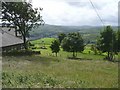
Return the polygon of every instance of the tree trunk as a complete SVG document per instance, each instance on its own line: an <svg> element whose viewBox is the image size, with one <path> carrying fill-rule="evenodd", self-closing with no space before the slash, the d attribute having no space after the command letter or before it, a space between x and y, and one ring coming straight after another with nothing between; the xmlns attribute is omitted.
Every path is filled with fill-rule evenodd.
<svg viewBox="0 0 120 90"><path fill-rule="evenodd" d="M17 28L15 26L15 35L17 38Z"/></svg>
<svg viewBox="0 0 120 90"><path fill-rule="evenodd" d="M73 57L75 57L75 52L73 50Z"/></svg>
<svg viewBox="0 0 120 90"><path fill-rule="evenodd" d="M57 54L56 52L56 56L57 58Z"/></svg>
<svg viewBox="0 0 120 90"><path fill-rule="evenodd" d="M108 52L108 60L112 61L113 59L113 53L112 52Z"/></svg>
<svg viewBox="0 0 120 90"><path fill-rule="evenodd" d="M108 52L107 60L108 59L109 61L110 57L110 52Z"/></svg>
<svg viewBox="0 0 120 90"><path fill-rule="evenodd" d="M26 51L28 49L27 44L26 37L24 36L23 35L24 47Z"/></svg>
<svg viewBox="0 0 120 90"><path fill-rule="evenodd" d="M76 57L77 55L77 50L76 52Z"/></svg>
<svg viewBox="0 0 120 90"><path fill-rule="evenodd" d="M110 56L110 61L114 60L113 59L113 53L111 51Z"/></svg>

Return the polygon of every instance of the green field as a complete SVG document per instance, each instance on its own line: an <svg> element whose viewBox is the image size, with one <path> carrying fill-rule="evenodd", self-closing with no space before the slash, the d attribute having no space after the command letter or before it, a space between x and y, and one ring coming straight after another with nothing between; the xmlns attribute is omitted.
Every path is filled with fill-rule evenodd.
<svg viewBox="0 0 120 90"><path fill-rule="evenodd" d="M27 56L7 56L3 57L2 66L3 71L2 74L2 83L3 87L11 87L11 88L15 87L24 88L22 87L39 88L86 88L117 88L118 86L118 62L112 62L102 59L106 56L102 55L94 55L94 54L91 50L91 52L89 55L90 48L91 47L87 46L83 53L78 53L77 59L69 59L67 58L72 56L72 53L65 52L61 50L58 55L58 57L55 57L55 55L51 53L51 51L49 47L52 40L54 40L54 38L43 38L41 41L41 39L33 41L30 42L33 44L35 44L36 49L33 50L37 51L41 51L41 54L39 55ZM44 46L44 44L47 49L40 49L40 47ZM44 42L44 43L41 42L45 41Z"/></svg>

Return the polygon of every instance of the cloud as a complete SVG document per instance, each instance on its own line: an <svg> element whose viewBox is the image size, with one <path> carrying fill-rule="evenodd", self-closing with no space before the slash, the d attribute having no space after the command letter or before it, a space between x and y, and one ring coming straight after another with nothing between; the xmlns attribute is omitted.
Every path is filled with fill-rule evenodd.
<svg viewBox="0 0 120 90"><path fill-rule="evenodd" d="M43 18L46 23L46 24L61 25L72 25L76 26L87 25L102 25L102 24L99 19L89 0L74 0L76 1L70 0L32 0L34 8L35 7L43 7L43 10L41 14L42 14ZM99 14L103 20L106 25L108 24L117 25L118 17L117 15L118 11L118 2L119 0L90 0L92 1L94 5L97 9L99 13Z"/></svg>

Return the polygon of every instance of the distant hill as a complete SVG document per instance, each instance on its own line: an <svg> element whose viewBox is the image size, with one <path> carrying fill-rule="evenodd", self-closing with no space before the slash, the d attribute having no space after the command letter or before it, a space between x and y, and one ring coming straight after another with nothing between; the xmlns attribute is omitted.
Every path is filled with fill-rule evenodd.
<svg viewBox="0 0 120 90"><path fill-rule="evenodd" d="M83 36L85 40L90 39L92 40L90 41L95 41L96 37L99 35L100 31L103 31L104 29L104 27L98 26L63 26L51 25L45 24L44 26L40 26L36 28L33 29L30 33L30 39L36 39L46 37L57 37L58 34L61 33L77 32L80 32ZM116 30L117 30L117 26L114 26L113 29Z"/></svg>

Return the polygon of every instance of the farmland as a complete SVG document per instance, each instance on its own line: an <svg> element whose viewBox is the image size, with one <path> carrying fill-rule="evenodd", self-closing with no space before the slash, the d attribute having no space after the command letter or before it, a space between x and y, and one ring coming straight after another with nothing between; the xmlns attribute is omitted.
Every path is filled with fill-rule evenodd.
<svg viewBox="0 0 120 90"><path fill-rule="evenodd" d="M106 88L119 89L119 85L118 81L119 77L119 73L120 53L120 29L118 24L119 20L116 15L119 10L118 9L119 5L117 0L113 1L113 0L102 2L97 2L93 0L87 0L84 2L80 0L73 2L66 0L52 0L54 1L47 0L43 0L39 1L35 0L22 0L19 2L9 2L2 0L1 5L2 3L2 14L0 20L0 28L1 44L0 46L1 50L0 54L3 54L0 57L2 59L0 63L2 65L1 80L1 84L3 89L10 89L8 88L16 89L20 89L20 90L24 88L30 90L36 88L45 88L46 90L56 88L63 88L67 89L72 88L72 90L78 88Z"/></svg>
<svg viewBox="0 0 120 90"><path fill-rule="evenodd" d="M2 75L2 83L3 87L9 87L11 88L16 87L20 88L24 87L28 88L117 88L118 86L118 62L112 62L102 59L105 57L105 53L102 55L94 55L94 54L91 50L91 53L87 53L90 51L90 46L88 45L83 52L84 53L78 53L77 59L70 59L67 57L71 57L73 53L69 53L62 50L60 51L57 58L51 51L49 47L52 40L53 42L54 38L43 38L36 40L30 42L35 45L33 50L36 51L41 51L41 54L39 55L25 56L4 56L2 62L2 66L3 70ZM44 47L43 46L47 47L45 49L41 49L40 47Z"/></svg>

